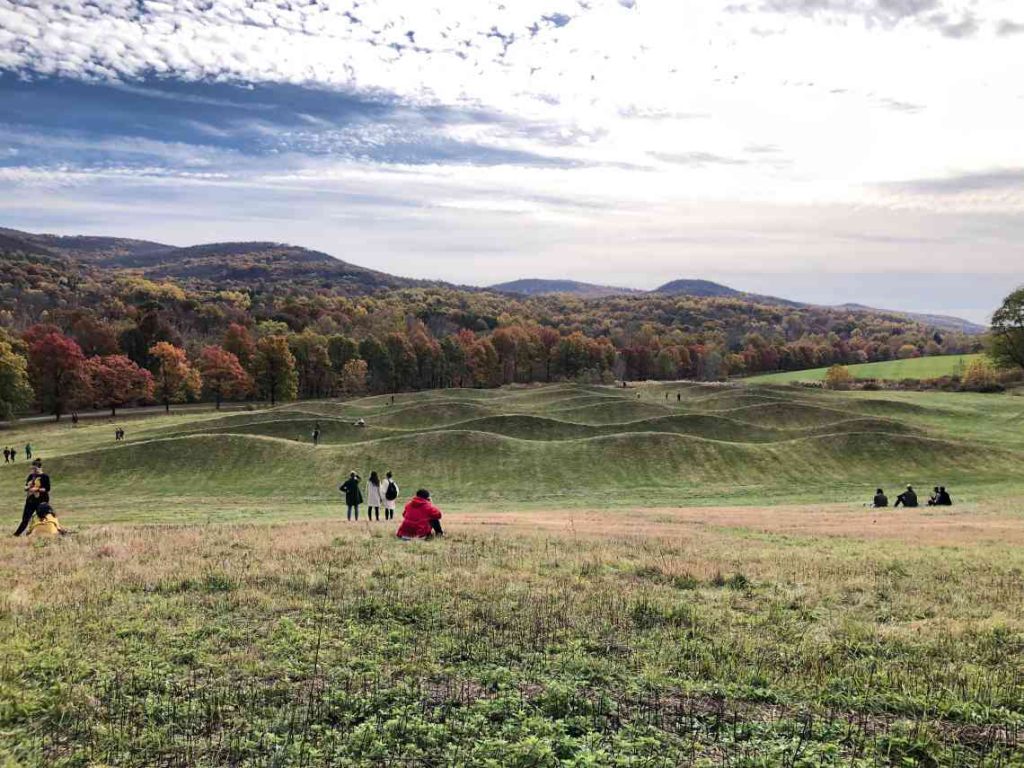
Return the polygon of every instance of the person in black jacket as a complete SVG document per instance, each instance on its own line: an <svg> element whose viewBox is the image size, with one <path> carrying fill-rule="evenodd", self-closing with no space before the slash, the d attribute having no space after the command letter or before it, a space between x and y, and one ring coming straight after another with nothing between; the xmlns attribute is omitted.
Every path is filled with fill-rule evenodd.
<svg viewBox="0 0 1024 768"><path fill-rule="evenodd" d="M912 486L908 485L906 490L902 494L898 495L894 507L903 506L907 508L914 508L918 507L918 498Z"/></svg>
<svg viewBox="0 0 1024 768"><path fill-rule="evenodd" d="M49 503L50 497L51 484L49 476L43 472L41 459L36 458L32 463L32 469L26 480L25 486L26 498L21 523L13 535L20 536L27 528L40 505L44 503Z"/></svg>
<svg viewBox="0 0 1024 768"><path fill-rule="evenodd" d="M347 519L351 521L353 518L353 511L356 522L359 518L359 506L363 501L363 497L360 488L360 478L357 473L353 471L347 480L339 486L339 489L345 496L347 508Z"/></svg>
<svg viewBox="0 0 1024 768"><path fill-rule="evenodd" d="M885 508L889 506L889 501L882 488L878 488L874 496L872 506L875 508Z"/></svg>
<svg viewBox="0 0 1024 768"><path fill-rule="evenodd" d="M952 506L953 504L950 494L947 491L945 487L939 487L938 494L935 504L938 506Z"/></svg>

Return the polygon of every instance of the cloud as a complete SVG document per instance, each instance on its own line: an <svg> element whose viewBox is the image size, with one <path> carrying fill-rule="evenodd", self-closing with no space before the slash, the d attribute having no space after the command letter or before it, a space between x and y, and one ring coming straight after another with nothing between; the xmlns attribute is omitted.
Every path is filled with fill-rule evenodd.
<svg viewBox="0 0 1024 768"><path fill-rule="evenodd" d="M947 37L957 39L971 37L979 31L979 25L973 13L969 9L949 10L943 0L763 0L759 3L734 4L728 8L733 12L751 13L796 14L811 17L821 17L839 19L854 17L862 19L866 25L892 28L906 21L936 31Z"/></svg>
<svg viewBox="0 0 1024 768"><path fill-rule="evenodd" d="M999 21L997 28L997 34L1002 37L1006 37L1020 34L1024 34L1024 22L1017 22L1006 19Z"/></svg>
<svg viewBox="0 0 1024 768"><path fill-rule="evenodd" d="M965 173L943 177L918 179L891 183L887 187L905 193L928 195L961 195L971 193L989 193L1014 192L1024 194L1024 168L1011 168L981 172Z"/></svg>
<svg viewBox="0 0 1024 768"><path fill-rule="evenodd" d="M663 152L649 152L650 156L667 163L695 167L700 167L710 165L744 165L748 162L741 158L736 158L705 152L696 152L677 153Z"/></svg>

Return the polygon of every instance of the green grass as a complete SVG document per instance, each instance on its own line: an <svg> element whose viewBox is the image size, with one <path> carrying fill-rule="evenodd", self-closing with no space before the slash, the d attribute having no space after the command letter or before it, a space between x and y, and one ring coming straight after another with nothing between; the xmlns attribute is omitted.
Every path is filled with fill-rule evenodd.
<svg viewBox="0 0 1024 768"><path fill-rule="evenodd" d="M906 379L933 379L961 373L972 360L982 357L982 355L946 355L852 365L846 366L855 378L894 381ZM823 381L828 368L813 369L760 375L751 377L745 381L756 384L778 384L809 381Z"/></svg>
<svg viewBox="0 0 1024 768"><path fill-rule="evenodd" d="M454 508L578 507L633 502L639 492L650 506L857 500L878 485L894 488L910 482L926 488L939 483L980 498L1024 487L1024 440L1020 433L1024 400L1010 396L916 393L836 393L775 388L650 386L639 391L561 386L509 389L487 393L471 390L404 395L394 407L379 397L347 402L296 403L275 410L159 416L132 422L126 443L113 443L109 423L23 425L3 437L18 446L30 440L53 478L55 505L80 520L171 522L214 519L239 509L262 510L260 518L286 519L301 508L325 515L341 501L335 489L349 471L393 470L406 490L424 486ZM18 506L23 467L0 467L0 499L9 509ZM313 448L309 434L319 422L323 444ZM356 418L366 419L367 427L353 426Z"/></svg>
<svg viewBox="0 0 1024 768"><path fill-rule="evenodd" d="M112 423L22 424L0 433L0 444L32 444L53 477L55 506L76 535L55 540L0 540L0 766L404 766L975 766L1024 767L1024 578L1024 397L920 392L832 392L789 387L659 383L626 390L566 385L430 392L343 402L294 403L268 411L158 415L131 421L126 443L113 443ZM404 492L428 486L445 512L446 540L404 544L386 523L346 524L336 487L348 470L394 469ZM958 503L953 509L875 512L862 507L878 483L893 490L906 483L950 486ZM0 504L16 524L26 463L0 467ZM319 448L308 437L318 422L324 435Z"/></svg>

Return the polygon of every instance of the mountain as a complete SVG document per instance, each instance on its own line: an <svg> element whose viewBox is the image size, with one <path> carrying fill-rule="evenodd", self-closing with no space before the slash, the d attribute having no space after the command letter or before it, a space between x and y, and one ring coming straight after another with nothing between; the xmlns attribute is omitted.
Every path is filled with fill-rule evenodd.
<svg viewBox="0 0 1024 768"><path fill-rule="evenodd" d="M643 292L633 289L614 287L569 280L537 279L521 279L489 286L488 290L504 293L509 293L530 296L537 296L562 293L575 295L584 298L599 298L608 296L638 294Z"/></svg>
<svg viewBox="0 0 1024 768"><path fill-rule="evenodd" d="M148 241L113 237L61 236L0 229L0 250L66 258L82 264L116 271L127 270L151 279L171 278L192 287L224 289L264 289L272 286L289 289L326 289L346 295L358 295L385 289L437 284L426 281L403 278L350 264L318 251L274 242L228 242L179 247Z"/></svg>
<svg viewBox="0 0 1024 768"><path fill-rule="evenodd" d="M931 327L949 332L959 332L969 335L981 335L987 333L989 329L979 324L960 318L950 316L889 310L885 310L854 303L838 305L835 308L863 312L896 314Z"/></svg>
<svg viewBox="0 0 1024 768"><path fill-rule="evenodd" d="M655 289L653 293L669 295L682 295L704 297L742 298L745 294L740 291L711 281L695 279L679 279L667 283Z"/></svg>

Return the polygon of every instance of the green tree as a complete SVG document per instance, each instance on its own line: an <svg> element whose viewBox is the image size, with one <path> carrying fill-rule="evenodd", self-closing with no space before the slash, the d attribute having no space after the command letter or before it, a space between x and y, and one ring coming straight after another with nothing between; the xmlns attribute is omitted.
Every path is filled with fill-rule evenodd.
<svg viewBox="0 0 1024 768"><path fill-rule="evenodd" d="M359 343L359 356L366 361L368 368L368 385L371 391L378 392L387 392L393 381L393 365L387 348L378 340L374 337L370 337Z"/></svg>
<svg viewBox="0 0 1024 768"><path fill-rule="evenodd" d="M991 324L991 335L989 343L989 354L995 364L1001 367L1024 367L1024 288L1020 288L1005 298L1000 308L994 313Z"/></svg>
<svg viewBox="0 0 1024 768"><path fill-rule="evenodd" d="M298 384L299 396L306 398L317 398L330 394L334 383L334 374L329 354L327 337L307 329L303 333L290 336L288 340L289 346L295 361Z"/></svg>
<svg viewBox="0 0 1024 768"><path fill-rule="evenodd" d="M27 359L16 351L14 344L0 328L0 418L10 419L18 412L28 407L33 398L33 391L29 383Z"/></svg>
<svg viewBox="0 0 1024 768"><path fill-rule="evenodd" d="M289 347L287 338L279 335L262 337L257 344L253 364L254 378L258 393L265 399L269 399L272 406L279 400L291 400L296 398L298 387L298 378L295 368L295 360Z"/></svg>

